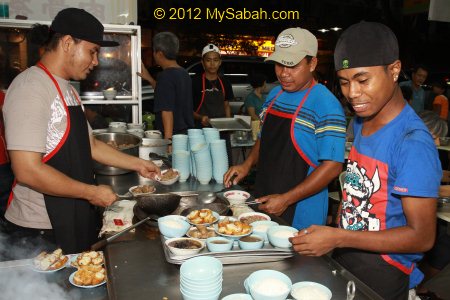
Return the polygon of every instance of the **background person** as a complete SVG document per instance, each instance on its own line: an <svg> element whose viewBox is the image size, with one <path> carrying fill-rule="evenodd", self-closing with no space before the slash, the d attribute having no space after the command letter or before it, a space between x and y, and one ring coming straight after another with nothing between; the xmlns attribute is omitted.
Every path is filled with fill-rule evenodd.
<svg viewBox="0 0 450 300"><path fill-rule="evenodd" d="M260 203L259 209L281 217L297 228L304 228L314 224L325 224L328 210L328 196L327 185L341 172L344 159L346 122L342 107L334 95L324 86L314 81L313 73L317 65L317 56L318 43L316 38L310 31L296 27L287 29L280 33L275 44L275 52L266 60L275 62L275 72L280 84L270 92L263 107L262 118L262 131L250 154L243 164L231 167L224 176L224 183L228 187L232 184L236 184L248 174L253 165L257 165L255 188L255 195Z"/></svg>
<svg viewBox="0 0 450 300"><path fill-rule="evenodd" d="M220 49L215 45L209 44L202 49L202 65L204 69L204 73L199 76L193 77L192 86L194 106L194 119L198 128L210 126L209 120L212 118L218 118L231 117L231 114L229 102L233 100L234 96L231 84L225 77L219 76L219 69L221 65Z"/></svg>
<svg viewBox="0 0 450 300"><path fill-rule="evenodd" d="M294 249L301 255L320 256L334 250L333 256L346 269L373 289L384 299L408 299L409 289L416 286L424 277L415 265L422 257L422 253L433 246L436 222L436 198L442 173L436 147L427 128L416 114L405 101L397 82L401 67L397 38L388 27L380 23L362 22L351 26L342 33L337 43L334 55L335 66L343 94L355 110L354 133L355 137L348 160L339 219L339 228L313 225L291 239Z"/></svg>
<svg viewBox="0 0 450 300"><path fill-rule="evenodd" d="M411 80L402 82L400 83L400 87L407 86L411 88L413 95L410 103L415 112L419 113L425 109L425 91L422 87L422 83L423 84L427 78L428 74L428 69L423 65L416 65L412 72Z"/></svg>
<svg viewBox="0 0 450 300"><path fill-rule="evenodd" d="M252 120L259 120L259 116L262 111L262 107L265 101L267 95L264 94L266 87L266 76L260 73L256 73L249 76L250 84L253 88L253 90L246 98L244 104L248 115L250 115Z"/></svg>
<svg viewBox="0 0 450 300"><path fill-rule="evenodd" d="M153 178L160 170L151 162L127 155L94 138L82 109L80 98L75 89L70 85L69 80L83 80L98 63L98 53L101 46L117 46L116 42L103 40L104 27L94 16L84 10L75 8L68 8L59 12L51 24L44 54L37 66L30 67L16 77L8 89L3 112L5 123L7 144L12 166L17 182L13 189L12 197L5 215L7 222L6 230L9 235L11 243L18 242L22 248L28 246L36 252L40 249L33 247L35 243L46 242L50 247L59 246L66 253L75 253L87 250L97 239L100 219L95 206L109 206L118 198L110 186L95 185L93 169L93 159L103 164L138 171L142 176Z"/></svg>
<svg viewBox="0 0 450 300"><path fill-rule="evenodd" d="M433 111L437 113L440 117L441 118L446 121L448 120L449 106L448 98L445 95L446 88L446 84L447 83L438 81L433 83L432 86L433 93L436 95L433 101Z"/></svg>

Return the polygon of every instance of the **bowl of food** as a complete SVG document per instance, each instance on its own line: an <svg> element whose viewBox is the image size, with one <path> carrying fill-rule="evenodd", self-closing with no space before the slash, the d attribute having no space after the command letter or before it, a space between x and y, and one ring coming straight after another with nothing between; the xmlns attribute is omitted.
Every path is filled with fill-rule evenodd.
<svg viewBox="0 0 450 300"><path fill-rule="evenodd" d="M134 186L129 189L129 192L135 197L141 196L145 196L153 193L156 189L154 186L150 185L137 185L139 186Z"/></svg>
<svg viewBox="0 0 450 300"><path fill-rule="evenodd" d="M136 197L136 204L139 208L142 211L149 215L165 216L170 214L176 210L180 203L181 197L180 195L170 193L158 194L153 193L148 195Z"/></svg>
<svg viewBox="0 0 450 300"><path fill-rule="evenodd" d="M172 238L165 241L166 245L173 254L183 256L193 255L198 253L205 247L205 243L202 241L190 238Z"/></svg>
<svg viewBox="0 0 450 300"><path fill-rule="evenodd" d="M169 169L168 169L161 172L161 176L158 181L159 182L164 185L171 185L178 181L179 177L180 179L180 174L178 170L176 169L171 169L173 168Z"/></svg>
<svg viewBox="0 0 450 300"><path fill-rule="evenodd" d="M109 100L113 100L117 95L117 91L115 89L111 88L104 90L103 91L103 95L105 99Z"/></svg>
<svg viewBox="0 0 450 300"><path fill-rule="evenodd" d="M139 155L139 146L141 142L141 138L131 134L127 133L105 133L95 134L94 137L95 139L99 140L120 151L127 154L138 157ZM98 174L107 175L119 175L131 172L133 170L124 169L105 165L94 161L94 172Z"/></svg>
<svg viewBox="0 0 450 300"><path fill-rule="evenodd" d="M244 237L240 238L238 241L239 247L243 250L254 250L261 249L264 245L264 238L260 237L260 236L255 234L251 234L251 235Z"/></svg>
<svg viewBox="0 0 450 300"><path fill-rule="evenodd" d="M271 219L267 214L256 212L246 212L248 213L243 213L239 215L238 220L244 223L251 224L254 222L259 221L270 221Z"/></svg>
<svg viewBox="0 0 450 300"><path fill-rule="evenodd" d="M268 242L267 232L270 227L280 225L276 222L272 221L257 221L252 223L253 231L253 233L263 238L265 242Z"/></svg>
<svg viewBox="0 0 450 300"><path fill-rule="evenodd" d="M189 237L198 239L203 240L205 240L210 237L214 237L217 236L215 232L214 228L203 226L205 225L198 225L195 227L191 227L186 234Z"/></svg>
<svg viewBox="0 0 450 300"><path fill-rule="evenodd" d="M199 210L194 210L190 212L187 216L187 221L192 225L201 225L208 226L218 221L220 217L218 213L214 212L209 209L201 209Z"/></svg>
<svg viewBox="0 0 450 300"><path fill-rule="evenodd" d="M292 285L291 291L291 295L294 299L299 300L330 300L332 297L332 292L325 286L321 284L315 282L307 281L299 282Z"/></svg>
<svg viewBox="0 0 450 300"><path fill-rule="evenodd" d="M224 218L226 219L220 221L216 224L214 225L215 227L215 232L219 235L233 240L237 240L252 233L252 226L241 222L239 221L233 221L228 218Z"/></svg>
<svg viewBox="0 0 450 300"><path fill-rule="evenodd" d="M293 235L299 231L295 228L288 226L280 225L278 226L274 226L270 227L267 231L267 236L270 243L271 244L275 247L282 248L290 248L292 245L288 239L295 236Z"/></svg>
<svg viewBox="0 0 450 300"><path fill-rule="evenodd" d="M161 139L162 137L162 132L158 130L148 130L143 133L145 133L145 137L147 138L154 139Z"/></svg>
<svg viewBox="0 0 450 300"><path fill-rule="evenodd" d="M175 238L184 236L189 229L191 225L186 221L185 217L177 215L167 215L158 219L158 227L160 232L166 237L171 238Z"/></svg>
<svg viewBox="0 0 450 300"><path fill-rule="evenodd" d="M132 123L128 123L126 125L128 130L129 129L137 129L144 130L144 124Z"/></svg>
<svg viewBox="0 0 450 300"><path fill-rule="evenodd" d="M246 280L246 284L253 299L258 300L282 300L286 299L289 294L291 290L292 284L290 278L283 273L278 271L272 270L259 270L252 273Z"/></svg>
<svg viewBox="0 0 450 300"><path fill-rule="evenodd" d="M207 239L206 238L206 243L207 247L210 252L221 252L230 251L233 247L234 241L223 237L217 236L215 237L211 237Z"/></svg>
<svg viewBox="0 0 450 300"><path fill-rule="evenodd" d="M247 192L239 190L231 190L224 192L223 196L228 200L231 205L235 205L244 204L246 200L250 198L250 194Z"/></svg>

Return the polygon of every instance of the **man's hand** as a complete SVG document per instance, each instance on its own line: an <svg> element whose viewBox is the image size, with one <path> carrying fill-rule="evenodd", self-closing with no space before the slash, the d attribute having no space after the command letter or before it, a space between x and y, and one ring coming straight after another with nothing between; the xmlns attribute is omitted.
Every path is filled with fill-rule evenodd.
<svg viewBox="0 0 450 300"><path fill-rule="evenodd" d="M277 216L279 216L287 209L289 205L288 201L284 195L282 194L271 194L273 195L269 195L258 198L256 201L261 203L258 208L259 209L271 214L273 214Z"/></svg>
<svg viewBox="0 0 450 300"><path fill-rule="evenodd" d="M309 256L321 256L331 251L337 247L338 233L341 229L334 228L326 226L321 226L313 225L308 228L299 231L296 236L290 239L290 241L293 245L293 249L297 252L302 255Z"/></svg>
<svg viewBox="0 0 450 300"><path fill-rule="evenodd" d="M154 179L161 176L160 168L156 166L153 162L142 159L141 159L137 170L136 171L142 176L146 178L153 179Z"/></svg>
<svg viewBox="0 0 450 300"><path fill-rule="evenodd" d="M117 200L117 196L110 186L104 185L100 185L98 186L90 186L87 191L87 194L85 198L93 205L102 207L106 207L109 206Z"/></svg>
<svg viewBox="0 0 450 300"><path fill-rule="evenodd" d="M248 174L250 169L243 164L239 165L230 167L228 170L224 175L224 179L223 181L226 188L228 188L233 185L235 185L241 180ZM234 176L236 176L233 181L231 181Z"/></svg>
<svg viewBox="0 0 450 300"><path fill-rule="evenodd" d="M205 115L201 117L201 124L204 126L208 126L210 125L209 118L209 117Z"/></svg>

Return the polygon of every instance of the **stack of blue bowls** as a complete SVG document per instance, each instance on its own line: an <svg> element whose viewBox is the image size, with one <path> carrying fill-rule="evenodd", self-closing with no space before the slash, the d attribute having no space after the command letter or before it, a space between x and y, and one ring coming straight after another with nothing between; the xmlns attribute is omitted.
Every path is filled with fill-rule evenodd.
<svg viewBox="0 0 450 300"><path fill-rule="evenodd" d="M189 178L191 171L190 167L191 163L190 151L181 150L177 150L172 152L172 164L173 168L178 170L180 175L179 181L184 182Z"/></svg>
<svg viewBox="0 0 450 300"><path fill-rule="evenodd" d="M196 177L201 184L208 184L212 177L212 161L208 143L202 143L196 145L191 148L191 150L194 155L195 166L196 172Z"/></svg>
<svg viewBox="0 0 450 300"><path fill-rule="evenodd" d="M223 184L223 177L224 173L228 170L229 164L229 159L227 153L226 144L226 140L214 140L210 142L210 148L213 166L213 177L217 183Z"/></svg>
<svg viewBox="0 0 450 300"><path fill-rule="evenodd" d="M189 139L188 146L188 151L192 151L193 147L199 144L205 143L206 142L205 138L201 129L188 129L188 135ZM197 177L196 167L194 155L195 154L191 153L191 175L195 177Z"/></svg>
<svg viewBox="0 0 450 300"><path fill-rule="evenodd" d="M222 291L223 273L223 265L217 258L205 256L200 256L198 257L192 258L186 261L181 265L180 272L180 290L184 300L218 300Z"/></svg>
<svg viewBox="0 0 450 300"><path fill-rule="evenodd" d="M204 128L202 129L207 143L211 143L211 141L219 140L220 139L220 135L218 129L214 128Z"/></svg>

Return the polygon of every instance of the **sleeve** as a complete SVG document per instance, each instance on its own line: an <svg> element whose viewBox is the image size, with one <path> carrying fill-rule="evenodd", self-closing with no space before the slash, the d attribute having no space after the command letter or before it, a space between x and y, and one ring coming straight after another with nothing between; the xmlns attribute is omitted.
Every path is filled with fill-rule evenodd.
<svg viewBox="0 0 450 300"><path fill-rule="evenodd" d="M252 107L256 107L255 102L255 95L252 91L250 94L248 94L244 102L246 108Z"/></svg>
<svg viewBox="0 0 450 300"><path fill-rule="evenodd" d="M224 86L225 92L225 101L233 101L235 97L234 96L234 95L231 83L230 82L227 78L223 77L222 76L222 81Z"/></svg>
<svg viewBox="0 0 450 300"><path fill-rule="evenodd" d="M403 196L428 197L438 197L439 186L442 175L442 169L437 149L429 132L422 130L415 130L407 135L394 153L392 160L395 164L393 170L396 178L394 184L393 192L398 195Z"/></svg>
<svg viewBox="0 0 450 300"><path fill-rule="evenodd" d="M192 90L193 106L193 110L196 111L201 101L202 93L202 82L201 77L197 76L192 79Z"/></svg>
<svg viewBox="0 0 450 300"><path fill-rule="evenodd" d="M176 99L176 86L173 80L175 78L168 76L171 74L164 73L166 74L160 73L160 76L157 82L155 93L154 112L167 111L173 111L174 109Z"/></svg>
<svg viewBox="0 0 450 300"><path fill-rule="evenodd" d="M3 111L5 124L7 146L8 150L20 150L37 152L42 153L46 153L46 147L48 124L51 117L51 111L49 99L50 96L44 85L34 81L24 80L20 82L16 82L10 87L6 96L5 103Z"/></svg>
<svg viewBox="0 0 450 300"><path fill-rule="evenodd" d="M319 101L317 101L316 112L318 116L317 122L315 130L318 153L318 161L330 160L343 163L345 155L346 121L344 111L338 100L330 93L325 93L320 96Z"/></svg>

